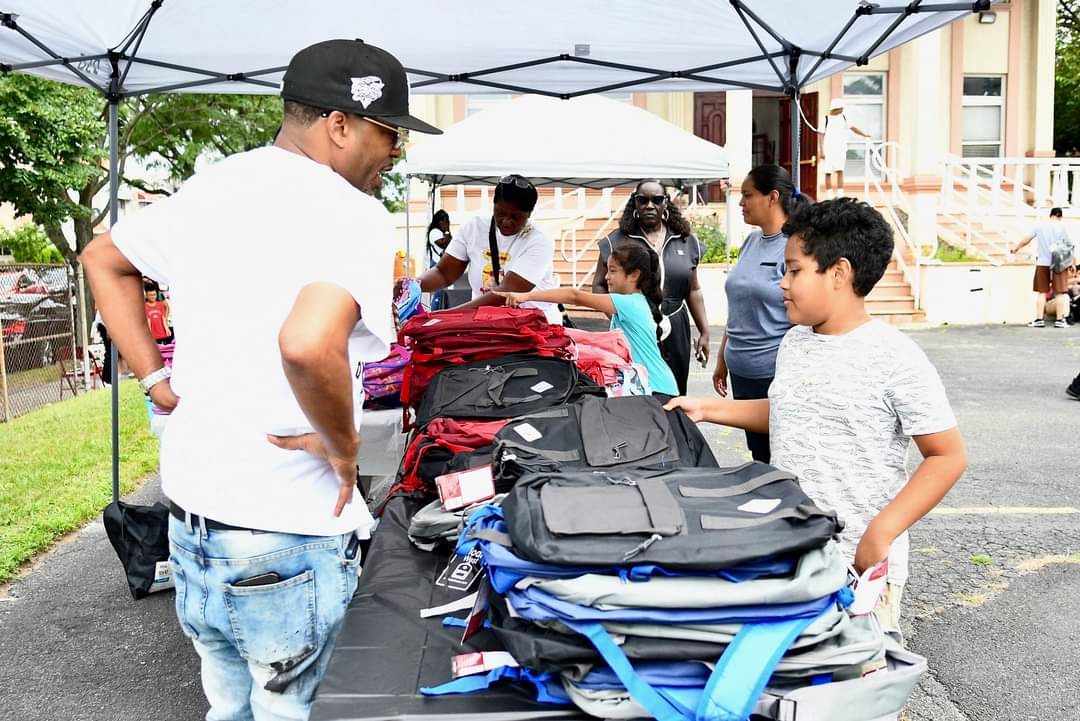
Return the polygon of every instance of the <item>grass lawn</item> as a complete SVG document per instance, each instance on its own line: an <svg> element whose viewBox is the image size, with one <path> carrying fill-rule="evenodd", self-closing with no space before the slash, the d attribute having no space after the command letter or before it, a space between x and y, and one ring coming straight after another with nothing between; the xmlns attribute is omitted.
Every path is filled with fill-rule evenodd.
<svg viewBox="0 0 1080 721"><path fill-rule="evenodd" d="M24 563L68 532L81 526L101 512L111 499L110 393L107 389L96 391L37 410L0 425L0 583L10 580ZM147 416L141 391L134 381L121 383L120 406L121 494L131 492L142 478L156 470L158 463L158 440L148 434Z"/></svg>

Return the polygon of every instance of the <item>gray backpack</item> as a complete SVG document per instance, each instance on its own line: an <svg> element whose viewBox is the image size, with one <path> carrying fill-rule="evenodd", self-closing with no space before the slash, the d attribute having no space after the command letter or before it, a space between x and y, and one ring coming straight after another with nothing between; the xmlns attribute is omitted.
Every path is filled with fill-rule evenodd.
<svg viewBox="0 0 1080 721"><path fill-rule="evenodd" d="M1051 269L1055 272L1060 273L1065 271L1072 267L1074 259L1074 243L1063 228L1051 249Z"/></svg>

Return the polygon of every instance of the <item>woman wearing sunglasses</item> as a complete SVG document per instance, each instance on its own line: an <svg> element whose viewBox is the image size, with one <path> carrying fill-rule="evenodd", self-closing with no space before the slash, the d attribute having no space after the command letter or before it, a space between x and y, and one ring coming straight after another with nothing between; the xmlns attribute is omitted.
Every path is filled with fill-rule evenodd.
<svg viewBox="0 0 1080 721"><path fill-rule="evenodd" d="M506 298L490 291L525 292L556 287L553 268L555 243L530 223L530 216L538 197L536 189L528 179L515 174L503 177L495 187L493 212L471 218L459 227L436 266L425 273L419 280L422 292L433 292L445 289L456 281L467 271L473 299L461 307L504 304ZM562 316L555 303L531 302L522 305L543 310L549 323L562 324Z"/></svg>
<svg viewBox="0 0 1080 721"><path fill-rule="evenodd" d="M594 293L607 293L606 268L613 249L625 243L638 243L649 247L659 255L663 302L661 306L661 353L674 375L680 394L686 393L691 353L691 316L699 335L693 352L703 365L707 363L709 352L709 331L704 301L696 270L705 248L691 232L689 224L676 205L669 200L662 184L655 180L640 181L625 206L618 228L599 242L600 252L592 286Z"/></svg>

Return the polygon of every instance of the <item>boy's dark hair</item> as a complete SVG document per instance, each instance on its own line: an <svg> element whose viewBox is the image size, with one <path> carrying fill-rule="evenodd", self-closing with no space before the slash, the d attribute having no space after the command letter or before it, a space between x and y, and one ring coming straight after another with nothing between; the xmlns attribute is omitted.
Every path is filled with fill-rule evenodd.
<svg viewBox="0 0 1080 721"><path fill-rule="evenodd" d="M893 231L881 214L867 203L850 198L839 198L796 208L783 227L783 232L789 237L799 234L803 251L814 258L818 265L818 272L823 272L843 258L847 258L854 271L853 287L857 296L866 297L883 275L892 257L894 246Z"/></svg>
<svg viewBox="0 0 1080 721"><path fill-rule="evenodd" d="M1059 218L1063 217L1063 213L1062 208L1058 207L1052 207L1049 213L1050 217L1055 217Z"/></svg>
<svg viewBox="0 0 1080 721"><path fill-rule="evenodd" d="M160 286L154 279L144 278L143 283L144 293L149 291L160 292Z"/></svg>
<svg viewBox="0 0 1080 721"><path fill-rule="evenodd" d="M797 190L788 171L780 166L773 164L764 164L755 167L748 173L748 177L758 192L767 195L774 191L778 192L779 200L785 214L789 216L799 207L813 202L813 199Z"/></svg>
<svg viewBox="0 0 1080 721"><path fill-rule="evenodd" d="M663 317L660 311L662 296L660 281L659 256L652 249L631 241L623 243L614 248L609 257L609 261L613 261L627 274L639 271L638 287L648 302L654 321L657 325L657 340L660 341L662 333L659 325Z"/></svg>
<svg viewBox="0 0 1080 721"><path fill-rule="evenodd" d="M501 179L495 187L494 196L494 202L505 201L510 203L522 212L531 213L537 204L538 196L537 190L528 179L516 174L511 174ZM521 184L526 184L526 187L521 187Z"/></svg>

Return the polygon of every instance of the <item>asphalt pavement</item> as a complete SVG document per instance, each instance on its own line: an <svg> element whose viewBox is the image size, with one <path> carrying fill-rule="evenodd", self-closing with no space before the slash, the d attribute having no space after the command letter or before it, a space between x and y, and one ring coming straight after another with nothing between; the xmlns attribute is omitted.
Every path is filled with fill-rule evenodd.
<svg viewBox="0 0 1080 721"><path fill-rule="evenodd" d="M939 510L912 529L912 574L903 598L903 621L908 647L929 658L930 668L904 714L911 721L1016 721L1030 719L1080 719L1080 451L1080 403L1065 396L1064 388L1080 368L1080 328L949 327L910 332L940 370L969 449L969 469ZM0 594L0 719L45 721L194 720L205 716L196 655L175 624L171 591L133 602L99 518L46 554ZM722 465L747 459L741 432L712 426L702 426ZM696 369L691 374L690 393L711 393L711 371ZM131 499L142 504L161 498L157 479L151 478ZM721 335L715 329L713 352Z"/></svg>

